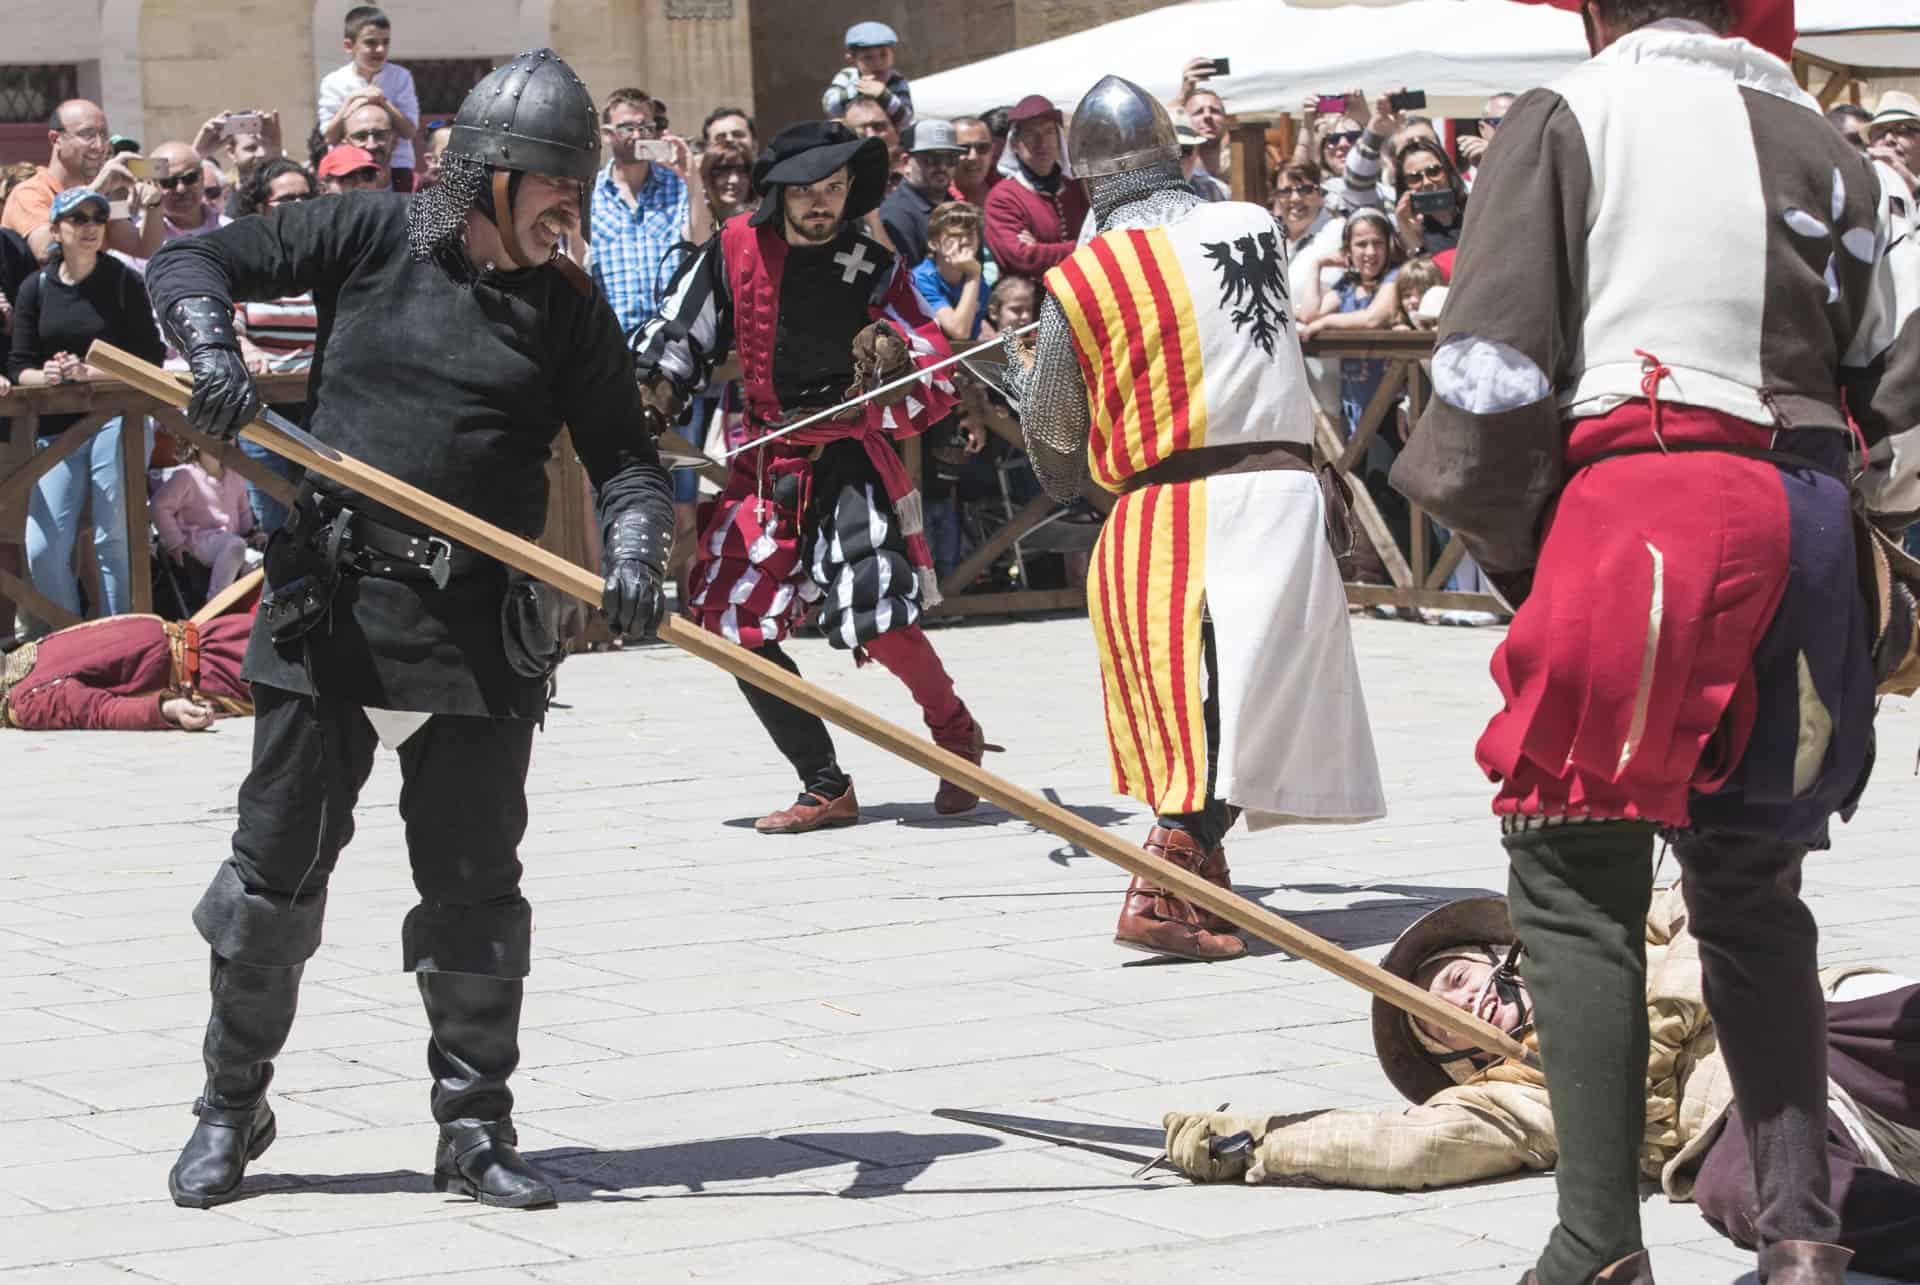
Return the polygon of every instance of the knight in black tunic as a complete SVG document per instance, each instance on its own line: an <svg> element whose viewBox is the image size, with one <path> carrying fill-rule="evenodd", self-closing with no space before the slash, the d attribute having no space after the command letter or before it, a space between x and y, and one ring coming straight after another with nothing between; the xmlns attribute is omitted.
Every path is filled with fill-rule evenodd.
<svg viewBox="0 0 1920 1285"><path fill-rule="evenodd" d="M632 336L644 396L664 427L732 347L741 357L748 439L770 439L736 456L722 494L703 513L687 602L701 625L797 674L780 642L817 603L819 625L832 644L878 662L908 685L936 743L978 764L989 745L917 621L940 598L921 524L921 504L894 444L939 422L955 405L954 386L936 371L810 427L775 437L809 414L911 374L948 356L945 341L896 255L860 225L885 192L886 152L876 139L859 140L842 123L799 123L780 132L755 164L755 186L767 193L758 210L733 217L677 274L660 313ZM743 682L741 690L802 784L798 800L755 823L762 833L796 833L858 821L858 802L822 719ZM940 813L962 813L979 803L971 790L943 781L934 802Z"/></svg>
<svg viewBox="0 0 1920 1285"><path fill-rule="evenodd" d="M302 968L319 946L327 885L378 742L397 748L404 783L399 802L419 901L403 925L403 965L416 974L431 1026L432 1109L441 1131L434 1183L498 1206L551 1204L552 1186L516 1153L509 1090L532 924L516 848L526 826L525 776L557 643L528 604L543 593L501 565L333 483L314 481L268 551L268 588L245 661L257 703L253 766L241 788L233 849L195 910L194 924L212 947L212 997L198 1125L169 1178L175 1203L202 1208L236 1198L245 1167L275 1136L266 1090L292 1021ZM609 305L556 250L559 234L580 222L598 159L598 120L584 86L552 51L536 51L496 70L472 92L457 119L439 187L418 198L358 192L292 205L162 249L147 273L157 308L194 367L193 421L216 436L232 436L259 406L231 330L233 302L314 293L320 329L310 384L309 430L323 442L512 532L537 538L548 508L545 460L564 425L596 488L609 572L602 605L617 632L649 636L659 625L663 561L673 526L669 489L633 383L631 358Z"/></svg>

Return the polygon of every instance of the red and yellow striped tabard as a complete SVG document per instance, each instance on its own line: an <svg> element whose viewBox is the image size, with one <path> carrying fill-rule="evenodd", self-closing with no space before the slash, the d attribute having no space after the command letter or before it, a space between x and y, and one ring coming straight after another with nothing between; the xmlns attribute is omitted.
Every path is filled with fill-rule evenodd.
<svg viewBox="0 0 1920 1285"><path fill-rule="evenodd" d="M1271 249L1272 217L1256 206L1223 204L1203 208L1172 226L1104 232L1046 275L1045 285L1067 317L1088 393L1091 428L1088 451L1091 477L1120 496L1097 544L1090 573L1089 612L1099 648L1115 787L1162 812L1196 811L1205 805L1209 779L1202 624L1208 537L1208 480L1127 489L1128 479L1176 453L1206 446L1268 440L1305 440L1305 423L1278 412L1304 394L1304 374L1292 335L1250 340L1246 312L1227 307L1228 276L1257 268L1262 231ZM1277 309L1285 308L1285 287L1269 278L1253 292Z"/></svg>

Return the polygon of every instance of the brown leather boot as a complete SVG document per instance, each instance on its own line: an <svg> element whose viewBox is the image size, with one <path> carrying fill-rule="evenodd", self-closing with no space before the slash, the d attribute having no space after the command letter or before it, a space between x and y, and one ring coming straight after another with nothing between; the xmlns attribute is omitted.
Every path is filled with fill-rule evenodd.
<svg viewBox="0 0 1920 1285"><path fill-rule="evenodd" d="M1130 885L1115 932L1115 944L1149 953L1202 962L1234 959L1246 953L1245 943L1235 935L1210 929L1211 917L1185 901L1136 876ZM1210 856L1183 832L1155 826L1143 846L1147 851L1204 877ZM1225 869L1223 853L1219 865L1223 874Z"/></svg>
<svg viewBox="0 0 1920 1285"><path fill-rule="evenodd" d="M1758 1277L1762 1285L1844 1285L1847 1265L1855 1252L1837 1245L1809 1241L1783 1241L1770 1244L1759 1253Z"/></svg>
<svg viewBox="0 0 1920 1285"><path fill-rule="evenodd" d="M1644 1250L1614 1262L1603 1269L1592 1278L1591 1285L1655 1285L1648 1251ZM1537 1273L1530 1269L1520 1280L1519 1285L1540 1285Z"/></svg>
<svg viewBox="0 0 1920 1285"><path fill-rule="evenodd" d="M837 797L830 798L815 791L803 792L794 804L760 818L755 824L756 831L765 834L800 834L823 828L834 828L856 824L860 809L850 780L845 791Z"/></svg>
<svg viewBox="0 0 1920 1285"><path fill-rule="evenodd" d="M1233 891L1232 879L1225 852L1224 845L1219 845L1207 853L1206 859L1198 873L1209 882L1227 891ZM1209 911L1200 910L1209 931L1225 934L1237 934L1240 930L1230 921Z"/></svg>
<svg viewBox="0 0 1920 1285"><path fill-rule="evenodd" d="M977 765L981 762L986 751L1000 752L1004 747L987 743L981 726L963 709L961 717L946 726L933 731L932 738L941 747ZM936 793L934 804L937 814L954 815L969 811L980 803L979 796L959 785L943 779Z"/></svg>

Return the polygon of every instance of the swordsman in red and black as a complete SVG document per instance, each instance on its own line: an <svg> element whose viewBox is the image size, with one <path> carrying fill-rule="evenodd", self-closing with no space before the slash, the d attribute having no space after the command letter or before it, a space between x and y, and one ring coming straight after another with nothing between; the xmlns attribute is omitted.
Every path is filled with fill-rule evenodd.
<svg viewBox="0 0 1920 1285"><path fill-rule="evenodd" d="M838 122L820 121L784 129L755 163L755 186L766 194L758 209L733 217L678 273L659 316L635 331L636 374L658 430L670 423L731 347L740 355L750 437L770 437L784 426L941 360L949 351L902 263L859 222L884 196L888 156L880 140L857 138ZM944 374L934 373L829 419L737 455L721 496L704 510L686 606L703 626L797 674L797 666L780 645L814 605L831 644L882 664L909 687L937 744L978 763L987 743L917 620L940 599L921 527L921 503L895 445L943 420L958 400ZM762 833L797 833L858 821L858 803L823 720L743 681L741 691L802 782L798 800L755 823ZM965 812L979 797L943 781L934 802L941 814Z"/></svg>

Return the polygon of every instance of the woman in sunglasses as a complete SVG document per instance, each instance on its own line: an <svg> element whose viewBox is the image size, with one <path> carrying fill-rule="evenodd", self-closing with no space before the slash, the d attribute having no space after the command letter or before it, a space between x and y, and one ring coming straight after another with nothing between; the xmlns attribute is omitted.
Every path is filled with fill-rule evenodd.
<svg viewBox="0 0 1920 1285"><path fill-rule="evenodd" d="M316 347L317 311L311 291L266 301L244 301L237 304L238 334L248 366L256 372L286 373L309 370ZM283 156L258 166L240 187L236 207L239 217L254 215L270 216L277 210L292 208L319 195L314 179L304 167ZM289 510L278 500L249 481L247 490L258 529L271 534L282 526ZM244 440L238 442L241 451L282 477L291 479L298 470L284 457ZM272 408L296 423L304 423L304 402L276 403Z"/></svg>
<svg viewBox="0 0 1920 1285"><path fill-rule="evenodd" d="M1397 159L1395 223L1401 246L1408 255L1430 255L1458 246L1467 197L1466 189L1441 145L1418 135L1406 142Z"/></svg>
<svg viewBox="0 0 1920 1285"><path fill-rule="evenodd" d="M94 340L105 340L157 364L166 354L139 274L103 251L111 205L103 194L87 188L70 188L57 195L52 206L53 243L47 264L27 278L16 301L7 373L22 387L57 385L92 378L82 358ZM120 446L121 422L117 416L100 427L86 444L63 458L34 486L29 506L26 547L32 583L54 604L77 616L82 614L82 597L71 567L81 514L90 502L101 595L94 614L120 614L131 609L129 551ZM85 417L79 414L41 416L36 449L48 449ZM45 633L48 623L39 622L33 633Z"/></svg>

